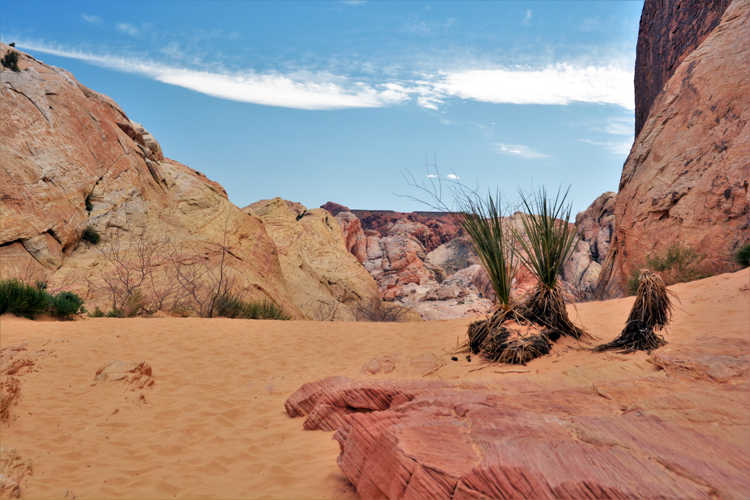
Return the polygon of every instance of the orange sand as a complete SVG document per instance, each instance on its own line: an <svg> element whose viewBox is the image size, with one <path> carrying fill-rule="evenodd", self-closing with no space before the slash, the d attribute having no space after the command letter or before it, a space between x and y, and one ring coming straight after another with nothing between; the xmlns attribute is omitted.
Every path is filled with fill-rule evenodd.
<svg viewBox="0 0 750 500"><path fill-rule="evenodd" d="M591 380L624 378L655 370L643 352L631 355L599 354L572 349L580 344L569 339L556 343L550 356L533 361L527 367L491 366L464 360L450 361L450 352L463 337L470 319L402 324L283 322L218 319L89 319L73 322L35 322L6 316L0 319L0 341L3 347L27 342L36 364L29 373L19 372L22 393L7 422L2 422L2 445L33 461L33 473L20 482L24 498L62 498L69 489L79 498L354 498L358 497L335 463L339 450L330 433L302 431L302 420L287 417L283 401L302 384L333 375L373 377L360 371L373 358L392 354L397 366L389 375L377 374L375 378L468 379L507 377L565 378L571 384L591 384ZM666 339L676 343L703 336L750 337L750 270L672 287L682 299ZM577 305L577 312L587 329L607 342L620 332L633 298ZM133 391L122 381L107 381L91 385L98 367L111 360L148 362L153 369L154 386ZM519 373L495 373L502 370L530 371Z"/></svg>

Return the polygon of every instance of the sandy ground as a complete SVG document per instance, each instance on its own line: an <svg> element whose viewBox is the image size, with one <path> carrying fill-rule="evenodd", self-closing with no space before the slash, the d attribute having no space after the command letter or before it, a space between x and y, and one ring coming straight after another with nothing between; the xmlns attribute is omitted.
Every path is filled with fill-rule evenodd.
<svg viewBox="0 0 750 500"><path fill-rule="evenodd" d="M16 374L21 382L20 398L1 427L2 447L15 448L22 459L31 459L34 471L21 480L22 496L29 498L62 498L66 494L86 498L358 498L336 464L338 445L327 432L302 430L302 419L290 419L284 411L284 400L303 383L334 375L353 377L441 379L478 379L513 377L565 380L574 385L596 377L610 380L637 376L637 372L654 371L645 353L627 355L590 353L573 340L558 341L551 355L534 361L525 367L492 366L464 359L450 361L451 352L465 335L468 319L401 324L285 322L217 319L88 319L72 322L34 322L7 316L0 318L1 347L25 344L34 365ZM750 338L750 270L672 287L682 299L666 339L673 343L705 336ZM634 299L629 299L580 304L570 314L578 315L586 328L605 342L618 335ZM98 368L112 360L146 362L152 367L153 386L138 389L122 380L93 383ZM378 358L389 359L394 369L388 374L372 374L362 369Z"/></svg>

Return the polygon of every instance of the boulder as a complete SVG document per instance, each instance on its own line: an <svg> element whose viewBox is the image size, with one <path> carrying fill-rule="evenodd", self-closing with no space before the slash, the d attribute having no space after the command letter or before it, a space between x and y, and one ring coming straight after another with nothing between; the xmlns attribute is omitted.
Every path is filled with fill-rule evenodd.
<svg viewBox="0 0 750 500"><path fill-rule="evenodd" d="M620 359L616 375L570 368L557 376L524 375L512 378L451 382L435 380L357 380L338 376L305 384L288 398L284 406L291 417L305 417L304 429L334 431L341 448L337 463L362 498L454 498L743 498L750 487L750 462L743 442L748 430L748 400L738 395L746 391L748 380L748 340L729 337L687 339L655 352L648 360L666 373L648 370L649 363L624 364ZM393 355L372 360L363 369L363 375L393 372L397 365Z"/></svg>
<svg viewBox="0 0 750 500"><path fill-rule="evenodd" d="M276 246L283 276L289 286L289 294L292 301L309 319L324 320L354 320L357 304L370 304L381 301L375 281L348 250L340 225L335 217L323 209L308 210L300 204L276 198L255 203L243 209L261 218L268 234Z"/></svg>
<svg viewBox="0 0 750 500"><path fill-rule="evenodd" d="M168 240L171 248L189 249L190 255L215 267L223 259L234 277L236 290L248 299L273 301L293 317L303 318L303 313L291 302L273 241L268 236L260 217L249 215L230 203L223 188L201 173L163 156L157 141L139 124L133 122L113 100L82 85L67 71L43 63L19 51L20 72L0 71L0 165L0 210L3 220L0 230L0 257L3 277L14 275L30 280L47 280L51 289L64 287L84 297L88 309L112 307L103 277L111 242L119 241L121 251L132 247L143 234L149 240ZM98 247L82 241L82 232L89 226L103 237ZM168 268L166 255L159 255L159 269ZM0 44L0 58L12 48L5 44Z"/></svg>

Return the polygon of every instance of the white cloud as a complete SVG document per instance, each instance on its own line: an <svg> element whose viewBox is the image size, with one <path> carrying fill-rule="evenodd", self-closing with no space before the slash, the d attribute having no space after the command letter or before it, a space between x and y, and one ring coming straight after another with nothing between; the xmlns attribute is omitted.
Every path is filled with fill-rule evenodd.
<svg viewBox="0 0 750 500"><path fill-rule="evenodd" d="M330 109L380 107L402 103L414 99L417 105L427 109L436 110L456 99L468 99L482 102L506 104L566 105L576 102L619 105L629 110L634 109L632 71L613 66L588 67L560 64L539 69L521 67L456 71L423 76L421 80L388 81L382 73L378 82L376 74L367 77L374 81L368 83L356 82L345 76L321 72L316 73L301 71L281 73L272 71L261 73L250 70L242 72L209 71L166 64L143 57L120 57L107 54L99 55L42 43L18 41L18 45L32 50L80 60L124 72L140 74L158 81L179 86L220 98L265 105L305 109ZM167 44L161 49L164 54L178 59L184 55L177 44ZM622 125L612 124L610 133L619 133L625 130Z"/></svg>
<svg viewBox="0 0 750 500"><path fill-rule="evenodd" d="M580 139L580 143L581 142L603 147L608 150L611 154L621 156L629 154L633 143L633 139L621 141L596 141L585 139ZM628 132L632 134L632 131Z"/></svg>
<svg viewBox="0 0 750 500"><path fill-rule="evenodd" d="M529 25L532 17L532 10L527 10L526 16L523 22L524 24Z"/></svg>
<svg viewBox="0 0 750 500"><path fill-rule="evenodd" d="M584 68L566 64L557 64L543 69L499 69L471 70L441 74L432 85L434 97L452 96L492 103L566 105L575 102L583 102L619 105L630 110L634 109L633 79L631 71L612 66L601 67L589 66Z"/></svg>
<svg viewBox="0 0 750 500"><path fill-rule="evenodd" d="M85 21L92 24L99 24L103 23L101 18L97 16L89 15L82 13L81 18Z"/></svg>
<svg viewBox="0 0 750 500"><path fill-rule="evenodd" d="M453 174L447 174L446 177L448 179L454 180L458 180L461 178Z"/></svg>
<svg viewBox="0 0 750 500"><path fill-rule="evenodd" d="M550 157L548 155L538 152L528 146L516 144L498 143L493 143L492 145L498 154L502 154L520 157L526 159L540 159Z"/></svg>
<svg viewBox="0 0 750 500"><path fill-rule="evenodd" d="M117 24L117 29L122 32L131 36L137 36L139 32L138 28L135 27L127 23L121 23Z"/></svg>
<svg viewBox="0 0 750 500"><path fill-rule="evenodd" d="M428 174L427 177L430 178L438 178L439 176L435 174Z"/></svg>
<svg viewBox="0 0 750 500"><path fill-rule="evenodd" d="M174 67L107 55L102 56L30 43L18 44L25 48L64 57L76 59L124 72L140 74L161 82L182 87L219 98L257 104L310 110L381 107L398 103L408 99L408 95L397 86L380 86L381 90L358 82L347 85L340 83L346 79L337 78L337 84L326 80L329 75L324 75L316 80L315 75L308 75L311 80L295 79L287 75L273 73L261 74L253 72L237 73L215 73Z"/></svg>
<svg viewBox="0 0 750 500"><path fill-rule="evenodd" d="M605 125L604 131L609 134L616 135L625 135L634 136L634 118L630 118L613 118L609 119Z"/></svg>

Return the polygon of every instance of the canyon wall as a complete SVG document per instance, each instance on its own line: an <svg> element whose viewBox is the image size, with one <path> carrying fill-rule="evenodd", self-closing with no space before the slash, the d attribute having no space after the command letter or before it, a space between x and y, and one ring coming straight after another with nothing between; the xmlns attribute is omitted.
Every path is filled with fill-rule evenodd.
<svg viewBox="0 0 750 500"><path fill-rule="evenodd" d="M85 298L88 309L112 307L112 284L139 288L142 295L176 293L172 284L179 279L173 273L166 277L176 260L194 274L180 279L204 280L208 286L214 285L222 263L233 284L232 289L247 300L272 301L294 318L316 318L322 302L334 306L343 295L369 301L380 300L373 280L366 272L350 272L351 280L337 280L326 274L321 258L357 264L342 243L338 225L298 225L292 216L288 227L305 227L305 235L315 241L320 254L275 242L269 234L283 233L278 217L270 224L254 213L241 210L229 201L224 189L201 173L164 156L157 141L143 126L131 120L112 99L85 87L67 71L43 63L19 51L19 72L4 68L0 72L0 216L0 259L3 278L14 276L47 283L47 288L72 290ZM159 247L158 255L149 254L148 268L160 283L158 291L138 282L144 273L118 277L112 258L135 269L147 258L137 252L139 243L142 249ZM316 302L296 292L311 281L315 281ZM282 264L292 257L303 263L303 271L293 272ZM88 241L82 235L87 228L102 236L99 245ZM0 43L0 58L13 48Z"/></svg>
<svg viewBox="0 0 750 500"><path fill-rule="evenodd" d="M645 0L641 17L636 56L635 81L635 119L636 123L635 136L639 135L646 121L654 101L682 61L708 36L719 23L731 0Z"/></svg>
<svg viewBox="0 0 750 500"><path fill-rule="evenodd" d="M611 289L621 288L629 273L642 264L649 253L661 252L675 242L690 246L706 257L704 263L716 273L731 269L731 258L737 248L750 242L750 196L749 192L750 170L750 82L750 1L735 0L726 10L719 24L692 53L685 58L656 99L624 166L614 212L617 228L609 264L603 275L603 283Z"/></svg>

